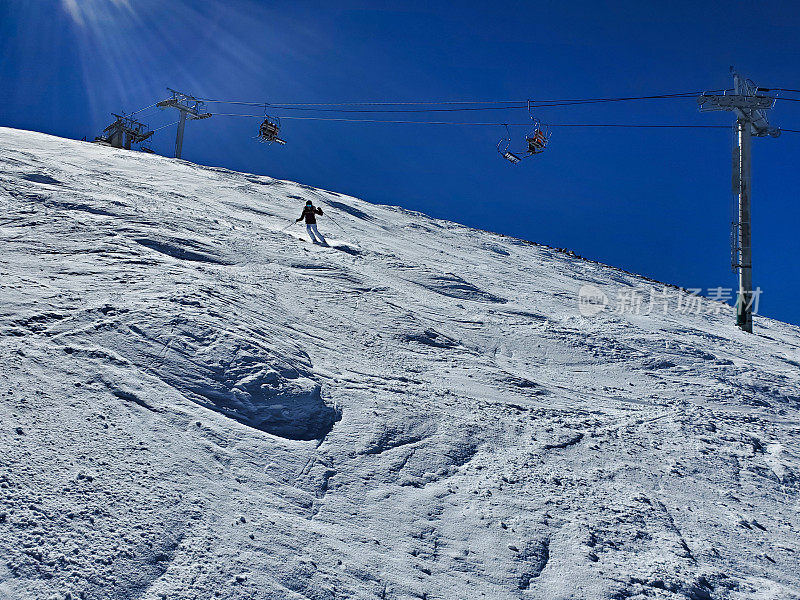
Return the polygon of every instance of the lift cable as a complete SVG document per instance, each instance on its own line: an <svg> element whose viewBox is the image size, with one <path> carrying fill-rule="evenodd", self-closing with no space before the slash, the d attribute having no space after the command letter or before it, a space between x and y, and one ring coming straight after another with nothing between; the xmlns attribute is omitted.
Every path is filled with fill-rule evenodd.
<svg viewBox="0 0 800 600"><path fill-rule="evenodd" d="M180 122L179 120L173 122L154 129L151 131L155 132L168 127L178 124Z"/></svg>
<svg viewBox="0 0 800 600"><path fill-rule="evenodd" d="M386 101L342 102L292 103L287 102L277 103L266 103L271 105L296 106L364 106L368 105L383 106L424 105L456 105L495 104L527 104L531 99L522 99L520 100L498 100L494 101L476 100L436 101L406 101L390 102ZM696 91L694 92L687 92L638 96L625 96L596 98L538 100L537 103L601 101L635 100L657 98L688 97L700 95L710 91ZM234 101L205 98L197 98L206 102L215 103L244 104L256 106L264 106L265 102L252 102ZM722 92L727 90L711 90L717 92Z"/></svg>
<svg viewBox="0 0 800 600"><path fill-rule="evenodd" d="M158 104L154 103L146 107L142 108L127 115L125 116L131 116L139 113L154 107Z"/></svg>
<svg viewBox="0 0 800 600"><path fill-rule="evenodd" d="M271 109L319 112L348 113L419 113L512 110L569 106L651 99L685 99L697 97L700 93L686 94L662 95L655 96L567 100L563 101L510 101L518 103L514 105L509 104L498 106L471 106L440 108L422 108L406 109L391 108L369 109L354 109L328 108L335 105L314 105L327 107L325 108L308 105L280 104L267 104ZM232 102L207 100L208 103L231 104L250 106L265 106L265 103ZM792 101L800 101L796 98L781 98L774 96L766 96L773 99ZM400 106L401 104L385 104L380 106ZM352 103L353 106L362 104Z"/></svg>
<svg viewBox="0 0 800 600"><path fill-rule="evenodd" d="M449 121L392 120L384 119L360 119L325 117L296 116L282 116L281 119L359 123L415 124L420 125L446 125L469 126L529 126L531 122L521 123L479 122L469 121L465 122ZM701 125L679 124L572 124L542 123L550 127L607 127L630 128L686 128L709 129L730 129L730 125ZM263 115L232 113L213 113L214 116L227 116L251 118L263 118Z"/></svg>
<svg viewBox="0 0 800 600"><path fill-rule="evenodd" d="M205 102L219 104L230 104L250 106L268 106L273 109L352 113L375 113L379 112L396 113L453 112L463 111L504 110L515 110L533 108L544 108L554 106L563 106L654 99L688 98L699 96L703 92L691 92L689 93L663 94L647 96L553 100L513 100L492 102L488 101L445 101L423 102L361 102L339 103L275 103L232 101L211 99L201 99ZM335 106L376 106L383 107L406 106L437 106L454 104L461 105L457 107L439 108L419 108L409 109L385 108L373 109L369 108L353 109L329 108Z"/></svg>
<svg viewBox="0 0 800 600"><path fill-rule="evenodd" d="M293 103L252 102L233 100L224 100L198 97L197 99L209 103L261 107L269 107L275 109L351 113L405 113L450 112L492 110L513 110L533 108L539 108L658 99L679 99L695 97L704 94L729 92L733 90L721 89L715 90L634 96L626 96L599 98L590 98L539 100L499 100L495 101L479 100L413 101L388 102L384 101ZM761 92L789 92L800 93L800 90L785 88L758 88ZM799 102L800 98L766 96L773 99ZM130 115L134 115L157 105L153 104L136 111ZM403 106L430 107L409 109L393 108ZM376 108L344 109L335 107L378 107Z"/></svg>
<svg viewBox="0 0 800 600"><path fill-rule="evenodd" d="M286 106L341 106L386 105L390 106L413 105L436 105L459 104L510 104L515 103L522 104L533 103L538 104L572 102L586 102L609 101L634 100L680 97L690 97L702 94L704 92L687 92L685 93L677 93L640 96L620 97L598 98L537 100L535 102L529 99L521 100L483 101L441 101L419 102L359 102L337 103L281 103Z"/></svg>

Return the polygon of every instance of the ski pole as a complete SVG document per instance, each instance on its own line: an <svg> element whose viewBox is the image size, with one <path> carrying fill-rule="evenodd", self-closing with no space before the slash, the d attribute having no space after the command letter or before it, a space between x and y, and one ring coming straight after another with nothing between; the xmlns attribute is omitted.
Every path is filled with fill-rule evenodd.
<svg viewBox="0 0 800 600"><path fill-rule="evenodd" d="M347 233L335 219L329 215L328 216L334 224L336 224L342 232L346 234Z"/></svg>
<svg viewBox="0 0 800 600"><path fill-rule="evenodd" d="M290 228L293 224L296 224L296 221L293 221L288 224L290 225L288 225L281 230L279 231L282 232L283 232Z"/></svg>

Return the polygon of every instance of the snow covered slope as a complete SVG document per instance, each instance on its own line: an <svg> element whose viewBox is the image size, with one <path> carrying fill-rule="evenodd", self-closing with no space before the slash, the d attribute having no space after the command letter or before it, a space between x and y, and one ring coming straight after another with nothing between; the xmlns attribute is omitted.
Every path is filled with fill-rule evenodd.
<svg viewBox="0 0 800 600"><path fill-rule="evenodd" d="M9 129L0 129L0 276L0 599L516 599L800 599L800 330L758 317L754 336L736 330L729 306L706 301L701 315L674 310L578 312L578 289L591 284L612 299L653 282L563 252L298 184ZM319 227L332 238L330 249L310 244L301 225L290 225L308 198L325 210ZM665 291L683 303L693 299L671 287Z"/></svg>

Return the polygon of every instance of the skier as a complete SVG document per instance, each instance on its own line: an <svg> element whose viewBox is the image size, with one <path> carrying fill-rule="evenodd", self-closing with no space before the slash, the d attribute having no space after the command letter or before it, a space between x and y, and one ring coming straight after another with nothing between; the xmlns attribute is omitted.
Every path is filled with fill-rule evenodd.
<svg viewBox="0 0 800 600"><path fill-rule="evenodd" d="M311 200L308 200L300 217L295 222L299 222L305 218L306 228L312 242L316 243L327 244L325 238L318 232L316 222L316 215L323 215L322 208L314 207Z"/></svg>

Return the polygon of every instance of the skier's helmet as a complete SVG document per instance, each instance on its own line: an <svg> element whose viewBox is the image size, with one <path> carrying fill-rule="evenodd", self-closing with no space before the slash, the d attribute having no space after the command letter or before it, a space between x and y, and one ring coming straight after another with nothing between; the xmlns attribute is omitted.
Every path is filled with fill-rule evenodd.
<svg viewBox="0 0 800 600"><path fill-rule="evenodd" d="M313 202L310 200L309 199L306 203L306 206L313 206Z"/></svg>

